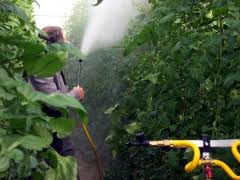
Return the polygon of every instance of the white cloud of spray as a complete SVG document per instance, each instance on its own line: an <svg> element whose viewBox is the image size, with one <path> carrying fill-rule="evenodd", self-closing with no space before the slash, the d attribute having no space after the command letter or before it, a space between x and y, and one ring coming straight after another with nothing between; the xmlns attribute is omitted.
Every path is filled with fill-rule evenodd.
<svg viewBox="0 0 240 180"><path fill-rule="evenodd" d="M82 43L81 47L81 51L85 54L87 54L99 48L104 48L109 47L121 41L128 30L129 24L133 18L139 14L134 0L104 0L100 5L95 7L90 5L89 10L89 14L87 24ZM146 0L136 0L141 3L146 2Z"/></svg>

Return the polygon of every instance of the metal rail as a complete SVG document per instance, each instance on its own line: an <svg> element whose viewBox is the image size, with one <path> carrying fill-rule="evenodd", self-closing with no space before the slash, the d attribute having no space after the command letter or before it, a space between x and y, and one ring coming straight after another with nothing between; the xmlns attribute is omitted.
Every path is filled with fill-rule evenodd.
<svg viewBox="0 0 240 180"><path fill-rule="evenodd" d="M230 167L224 162L216 159L212 159L210 149L213 148L227 148L231 147L231 149L232 153L236 160L240 163L240 154L238 150L238 147L240 147L240 139L228 139L212 140L211 141L207 135L203 135L201 140L168 140L150 141L146 141L143 133L136 135L136 141L130 141L126 144L129 146L142 146L149 147L153 146L160 147L183 148L188 148L192 149L193 153L193 159L185 165L185 172L190 173L199 166L204 166L204 169L206 180L210 180L213 179L213 174L212 167L216 166L222 168L231 179L240 180L240 176L236 175Z"/></svg>

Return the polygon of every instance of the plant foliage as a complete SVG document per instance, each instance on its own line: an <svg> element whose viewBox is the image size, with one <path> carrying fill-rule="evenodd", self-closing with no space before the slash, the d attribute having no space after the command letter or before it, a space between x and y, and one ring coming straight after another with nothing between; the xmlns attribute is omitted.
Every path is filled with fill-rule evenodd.
<svg viewBox="0 0 240 180"><path fill-rule="evenodd" d="M113 155L117 158L118 166L109 176L113 179L173 179L177 178L182 179L203 179L201 169L191 174L186 174L183 167L190 158L189 153L183 150L176 150L166 151L159 149L128 148L124 145L128 140L134 138L134 134L141 131L145 132L147 139L153 140L170 138L175 139L198 139L202 133L208 134L214 139L239 138L240 127L239 122L240 95L239 91L240 45L240 5L239 0L151 0L151 12L141 15L141 28L134 28L128 37L125 54L132 52L135 48L145 44L149 44L149 51L140 53L138 61L132 73L128 74L128 80L129 86L121 100L115 108L111 109L113 129L107 139L112 146ZM214 151L214 157L225 160L232 167L236 170L238 166L228 150ZM229 179L224 173L217 169L214 173L215 179Z"/></svg>
<svg viewBox="0 0 240 180"><path fill-rule="evenodd" d="M49 146L52 142L52 133L56 132L59 137L64 137L72 132L74 126L74 122L69 115L69 108L75 109L79 114L82 122L87 123L87 113L83 106L74 98L59 94L54 94L48 95L34 91L30 85L23 79L22 74L24 70L30 75L36 75L42 77L50 76L61 70L67 58L68 53L80 56L70 45L59 44L47 45L38 38L38 31L35 26L32 16L32 8L33 0L1 0L0 3L0 179L25 179L31 176L34 179L52 179L50 180L68 179L75 180L77 171L76 160L71 157L62 157ZM51 106L62 112L63 116L62 119L56 119L48 116L42 112L42 104Z"/></svg>

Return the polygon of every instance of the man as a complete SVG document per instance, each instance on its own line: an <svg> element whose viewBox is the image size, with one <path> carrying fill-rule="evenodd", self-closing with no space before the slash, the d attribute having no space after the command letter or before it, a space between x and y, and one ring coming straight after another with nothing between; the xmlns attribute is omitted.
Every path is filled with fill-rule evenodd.
<svg viewBox="0 0 240 180"><path fill-rule="evenodd" d="M44 78L40 78L36 76L32 76L28 77L28 80L36 91L39 91L47 94L54 93L63 93L73 97L81 101L84 97L84 93L83 88L78 86L73 88L71 91L68 91L63 73L61 71L50 77ZM69 155L74 156L75 154L72 141L69 137L67 137L63 139L59 139L56 134L53 134L53 142L51 146L60 154L63 156L67 156ZM48 35L47 38L43 37L45 38L48 44L59 42L66 42L66 39L61 28L56 26L50 26L43 28L43 30ZM43 110L48 116L57 118L61 117L61 113L53 108L45 105L43 105Z"/></svg>

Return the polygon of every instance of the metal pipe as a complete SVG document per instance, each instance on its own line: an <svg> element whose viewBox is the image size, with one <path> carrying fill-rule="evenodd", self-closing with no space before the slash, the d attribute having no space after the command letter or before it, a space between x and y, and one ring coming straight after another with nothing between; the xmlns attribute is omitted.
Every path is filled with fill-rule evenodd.
<svg viewBox="0 0 240 180"><path fill-rule="evenodd" d="M80 81L81 69L81 64L83 60L81 58L78 62L78 78L77 85L79 86L80 85Z"/></svg>

